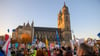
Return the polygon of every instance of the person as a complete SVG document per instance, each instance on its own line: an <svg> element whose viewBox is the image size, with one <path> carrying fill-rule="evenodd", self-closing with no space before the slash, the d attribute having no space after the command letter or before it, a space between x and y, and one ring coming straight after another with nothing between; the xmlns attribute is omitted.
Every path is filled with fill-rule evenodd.
<svg viewBox="0 0 100 56"><path fill-rule="evenodd" d="M36 56L37 52L37 48L33 48L35 49L31 49L30 52L31 52L30 56Z"/></svg>
<svg viewBox="0 0 100 56"><path fill-rule="evenodd" d="M74 55L76 55L76 54L77 49L75 45L74 51Z"/></svg>
<svg viewBox="0 0 100 56"><path fill-rule="evenodd" d="M24 53L23 55L21 50L18 50L16 55L19 56L24 56Z"/></svg>
<svg viewBox="0 0 100 56"><path fill-rule="evenodd" d="M11 52L11 56L15 56L16 55L14 49L12 47Z"/></svg>
<svg viewBox="0 0 100 56"><path fill-rule="evenodd" d="M36 56L44 56L42 49L43 48L38 48L37 51Z"/></svg>
<svg viewBox="0 0 100 56"><path fill-rule="evenodd" d="M61 47L61 50L63 53L62 52L63 56L67 56L66 48L65 47Z"/></svg>
<svg viewBox="0 0 100 56"><path fill-rule="evenodd" d="M93 49L95 53L95 55L98 55L99 53L99 49L98 48L94 46Z"/></svg>
<svg viewBox="0 0 100 56"><path fill-rule="evenodd" d="M99 47L98 50L99 48L99 52L98 56L100 56L100 45Z"/></svg>
<svg viewBox="0 0 100 56"><path fill-rule="evenodd" d="M57 49L56 54L57 52L57 56L63 56L62 53L63 52L59 49Z"/></svg>
<svg viewBox="0 0 100 56"><path fill-rule="evenodd" d="M5 56L4 50L3 52L1 45L0 48L0 56Z"/></svg>
<svg viewBox="0 0 100 56"><path fill-rule="evenodd" d="M11 48L8 48L8 52L7 56L11 56Z"/></svg>
<svg viewBox="0 0 100 56"><path fill-rule="evenodd" d="M44 47L42 48L44 56L48 56L48 53L46 47Z"/></svg>
<svg viewBox="0 0 100 56"><path fill-rule="evenodd" d="M28 49L26 47L24 50L24 55L27 56L28 54Z"/></svg>
<svg viewBox="0 0 100 56"><path fill-rule="evenodd" d="M79 48L78 46L77 55L78 56L96 56L92 47L89 46L84 43L82 43L81 43Z"/></svg>
<svg viewBox="0 0 100 56"><path fill-rule="evenodd" d="M73 56L72 53L71 47L69 46L68 45L66 52L67 50L66 56Z"/></svg>
<svg viewBox="0 0 100 56"><path fill-rule="evenodd" d="M53 52L53 56L57 56L56 49L54 47Z"/></svg>

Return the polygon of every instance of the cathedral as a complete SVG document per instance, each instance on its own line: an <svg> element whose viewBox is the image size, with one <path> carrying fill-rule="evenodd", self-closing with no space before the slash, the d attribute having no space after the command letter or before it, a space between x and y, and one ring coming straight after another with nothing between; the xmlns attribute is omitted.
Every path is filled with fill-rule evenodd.
<svg viewBox="0 0 100 56"><path fill-rule="evenodd" d="M68 8L65 4L64 2L64 5L61 10L60 12L59 10L58 17L58 28L44 27L35 27L34 24L33 20L31 24L29 24L29 21L26 25L25 23L22 25L20 25L15 29L16 31L12 33L12 38L17 39L18 39L19 42L21 38L21 34L25 33L29 34L32 40L34 39L34 36L37 36L35 37L41 41L45 41L45 38L47 38L49 42L57 41L56 40L56 32L57 30L59 35L60 41L66 41L66 43L69 43L72 38L71 36L71 32L70 19L70 15L68 9Z"/></svg>

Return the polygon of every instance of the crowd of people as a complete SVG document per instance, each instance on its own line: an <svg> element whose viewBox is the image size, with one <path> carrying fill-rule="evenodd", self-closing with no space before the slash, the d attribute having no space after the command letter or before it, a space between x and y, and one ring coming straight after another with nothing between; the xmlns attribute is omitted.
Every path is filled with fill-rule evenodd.
<svg viewBox="0 0 100 56"><path fill-rule="evenodd" d="M59 48L54 48L51 50L50 50L45 47L40 48L32 47L30 49L26 48L9 48L10 52L9 56L100 56L100 54L99 49L95 49L96 48L91 47L84 43L80 44L80 47L75 47L73 51L71 47L72 46L63 47L63 46ZM2 49L2 47L0 47L0 56L6 56L4 52ZM98 52L96 51L98 50ZM3 52L4 54L2 54ZM9 53L9 52L8 51L8 53Z"/></svg>
<svg viewBox="0 0 100 56"><path fill-rule="evenodd" d="M0 46L0 56L100 56L100 46L96 47L97 46L91 46L84 42L79 44L81 45L77 46L79 45L74 45L74 47L73 49L71 45L63 46L55 47L51 49L50 50L50 46L48 49L44 43L43 43L42 47L40 46L42 45L38 44L43 42L37 40L36 43L37 44L35 44L29 48L27 47L23 48L17 47L17 48L13 46L12 45L9 49L8 47L8 53L7 51L8 54L5 53L2 49L3 46Z"/></svg>

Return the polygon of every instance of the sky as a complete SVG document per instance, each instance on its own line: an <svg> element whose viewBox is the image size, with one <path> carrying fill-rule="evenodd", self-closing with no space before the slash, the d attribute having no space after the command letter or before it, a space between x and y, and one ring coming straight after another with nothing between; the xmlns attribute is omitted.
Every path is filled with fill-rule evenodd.
<svg viewBox="0 0 100 56"><path fill-rule="evenodd" d="M7 33L7 29L10 29L10 34L9 32L10 36L12 32L12 29L14 29L18 27L19 25L23 25L24 21L25 23L29 22L31 24L32 21L34 21L34 25L36 26L43 27L56 27L57 29L57 24L58 14L59 12L62 8L64 4L65 1L66 5L67 7L68 5L70 16L71 26L71 30L73 31L72 35L73 33L76 37L77 38L86 38L90 37L95 39L99 39L100 38L96 35L100 32L100 24L99 26L100 22L99 23L100 19L100 0L0 0L0 35L5 35Z"/></svg>

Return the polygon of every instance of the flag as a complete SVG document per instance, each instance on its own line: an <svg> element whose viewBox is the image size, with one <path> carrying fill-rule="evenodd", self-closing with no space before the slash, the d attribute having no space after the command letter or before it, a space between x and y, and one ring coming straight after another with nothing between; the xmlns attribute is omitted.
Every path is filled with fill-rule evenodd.
<svg viewBox="0 0 100 56"><path fill-rule="evenodd" d="M6 42L2 48L2 49L5 53L7 56L8 52L8 51L10 47L10 37Z"/></svg>
<svg viewBox="0 0 100 56"><path fill-rule="evenodd" d="M32 45L34 45L37 39L35 35L34 38L32 42Z"/></svg>
<svg viewBox="0 0 100 56"><path fill-rule="evenodd" d="M46 50L48 51L48 56L51 56L50 50Z"/></svg>
<svg viewBox="0 0 100 56"><path fill-rule="evenodd" d="M100 33L99 33L97 35L100 39Z"/></svg>
<svg viewBox="0 0 100 56"><path fill-rule="evenodd" d="M9 35L7 34L5 34L5 40L6 42L9 38Z"/></svg>
<svg viewBox="0 0 100 56"><path fill-rule="evenodd" d="M47 37L45 38L46 44L46 45L47 50L49 46L48 45L48 41Z"/></svg>
<svg viewBox="0 0 100 56"><path fill-rule="evenodd" d="M60 48L60 45L61 47L59 35L57 31L56 32L56 38Z"/></svg>
<svg viewBox="0 0 100 56"><path fill-rule="evenodd" d="M15 48L19 47L18 46L18 43L15 43Z"/></svg>

